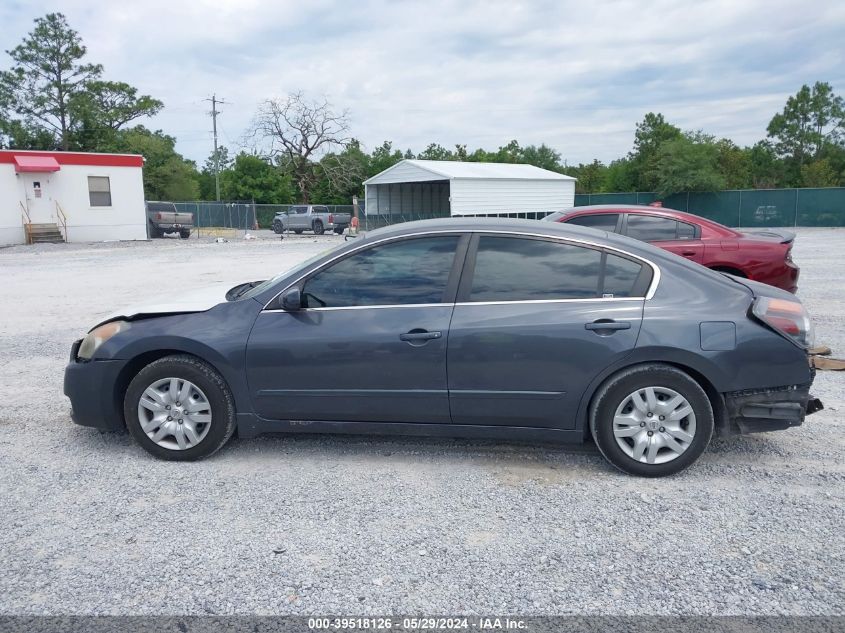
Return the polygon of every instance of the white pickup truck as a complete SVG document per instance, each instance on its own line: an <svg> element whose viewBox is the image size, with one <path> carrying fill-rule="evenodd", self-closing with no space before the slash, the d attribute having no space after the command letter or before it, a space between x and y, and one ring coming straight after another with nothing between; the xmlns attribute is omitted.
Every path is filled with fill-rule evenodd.
<svg viewBox="0 0 845 633"><path fill-rule="evenodd" d="M298 235L309 229L319 236L330 229L339 235L350 223L352 216L348 213L338 213L330 212L328 207L319 205L297 205L291 207L287 213L277 213L273 220L272 227L275 233L280 234L285 231L292 231Z"/></svg>

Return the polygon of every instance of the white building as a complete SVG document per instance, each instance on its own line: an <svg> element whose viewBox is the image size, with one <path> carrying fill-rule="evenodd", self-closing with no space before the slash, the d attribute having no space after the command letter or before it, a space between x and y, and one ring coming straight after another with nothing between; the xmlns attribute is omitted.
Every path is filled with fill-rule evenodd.
<svg viewBox="0 0 845 633"><path fill-rule="evenodd" d="M138 155L0 150L0 245L27 243L30 233L36 241L40 236L49 241L87 242L109 240L143 240L147 238L142 170L144 159Z"/></svg>
<svg viewBox="0 0 845 633"><path fill-rule="evenodd" d="M366 215L403 215L411 217L424 217L458 215L504 215L511 214L530 217L541 217L547 213L574 206L575 178L526 164L415 160L406 159L365 181L365 211Z"/></svg>

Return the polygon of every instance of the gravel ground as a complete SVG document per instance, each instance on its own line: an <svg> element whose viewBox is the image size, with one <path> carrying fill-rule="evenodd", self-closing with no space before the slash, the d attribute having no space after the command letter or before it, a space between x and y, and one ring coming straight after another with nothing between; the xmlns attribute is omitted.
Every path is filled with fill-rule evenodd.
<svg viewBox="0 0 845 633"><path fill-rule="evenodd" d="M654 481L625 476L607 466L592 446L573 448L472 441L303 436L236 440L212 459L192 465L155 461L125 436L74 426L61 387L70 343L101 317L119 306L193 285L261 278L341 240L334 236L275 239L263 234L256 241L158 240L151 243L15 247L0 250L4 297L0 307L0 402L0 614L265 614L504 613L521 614L845 614L843 511L845 496L845 373L820 373L815 390L828 408L795 430L715 441L697 465L676 477ZM800 229L794 257L802 267L800 295L815 317L818 339L845 357L844 230Z"/></svg>

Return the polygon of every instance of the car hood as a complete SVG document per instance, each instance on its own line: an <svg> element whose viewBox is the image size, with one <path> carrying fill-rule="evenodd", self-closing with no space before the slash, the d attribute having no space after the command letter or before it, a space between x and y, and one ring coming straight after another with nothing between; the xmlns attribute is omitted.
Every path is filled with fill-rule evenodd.
<svg viewBox="0 0 845 633"><path fill-rule="evenodd" d="M203 312L227 301L226 294L233 286L231 282L217 284L184 292L175 292L170 296L163 296L158 299L154 299L147 303L134 304L111 314L100 322L100 324L117 319L132 319L140 317L155 315Z"/></svg>

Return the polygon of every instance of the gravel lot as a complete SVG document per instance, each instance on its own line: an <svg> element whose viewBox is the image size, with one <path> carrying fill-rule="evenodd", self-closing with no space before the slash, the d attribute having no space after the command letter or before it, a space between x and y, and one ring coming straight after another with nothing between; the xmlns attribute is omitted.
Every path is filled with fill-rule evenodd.
<svg viewBox="0 0 845 633"><path fill-rule="evenodd" d="M576 448L470 441L303 436L236 440L211 460L192 464L156 462L124 435L103 433L71 424L61 381L71 342L104 315L122 305L196 285L262 278L341 240L334 236L274 239L268 234L255 241L165 240L137 244L53 245L0 249L3 294L0 315L0 499L0 614L445 614L845 614L845 413L844 373L820 373L814 390L828 408L796 430L716 441L696 466L673 478L654 481L624 476L605 464L592 446ZM802 268L800 295L814 315L818 339L845 358L844 229L804 229L799 232L794 258Z"/></svg>

